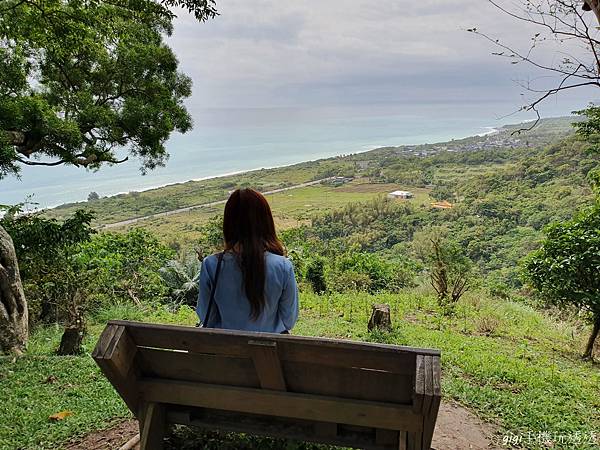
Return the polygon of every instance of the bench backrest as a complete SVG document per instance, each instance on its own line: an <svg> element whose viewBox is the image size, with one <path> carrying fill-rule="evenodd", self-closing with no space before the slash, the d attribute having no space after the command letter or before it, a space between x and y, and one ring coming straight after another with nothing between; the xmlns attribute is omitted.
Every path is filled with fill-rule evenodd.
<svg viewBox="0 0 600 450"><path fill-rule="evenodd" d="M424 432L424 420L439 403L439 351L328 339L150 324L124 321L111 321L101 336L93 356L132 410L137 416L141 402L148 401L250 414L281 416L289 418L380 429Z"/></svg>

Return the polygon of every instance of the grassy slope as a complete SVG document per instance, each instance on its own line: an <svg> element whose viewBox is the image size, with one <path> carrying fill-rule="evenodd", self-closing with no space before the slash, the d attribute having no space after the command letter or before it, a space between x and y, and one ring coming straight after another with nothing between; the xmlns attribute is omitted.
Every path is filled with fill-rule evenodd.
<svg viewBox="0 0 600 450"><path fill-rule="evenodd" d="M190 181L141 192L133 192L110 197L105 197L95 201L66 204L56 208L45 211L46 216L54 218L61 218L73 214L75 210L83 208L90 209L95 212L96 216L95 224L101 225L205 203L226 199L229 191L239 186L251 186L264 191L302 183L330 176L330 170L343 171L353 167L352 163L335 158L313 162L303 163L287 167L272 169L265 169L229 176L197 181Z"/></svg>
<svg viewBox="0 0 600 450"><path fill-rule="evenodd" d="M474 294L462 301L454 320L441 317L431 296L426 291L391 295L343 294L322 297L302 293L303 308L300 321L294 332L298 334L367 340L405 345L441 348L442 352L443 390L445 398L452 398L468 406L484 418L498 424L503 430L518 433L546 431L565 434L579 432L588 434L600 428L600 371L597 366L580 362L578 358L588 330L578 324L565 324L521 304L486 299ZM129 416L126 408L98 371L89 355L102 326L93 325L86 341L86 356L63 358L51 354L58 343L61 330L50 328L35 332L27 355L15 361L5 359L0 362L0 398L7 399L6 408L0 410L0 449L32 448L52 448L74 436L111 425L115 418ZM192 325L196 319L190 309L182 309L176 316L159 307L143 313L132 307L116 307L94 319L98 325L113 317ZM365 332L369 305L375 302L391 303L395 329L390 334L372 334ZM73 415L60 422L48 422L48 415L63 410L73 411ZM555 448L596 448L591 446L562 446L557 443ZM50 376L57 378L47 383Z"/></svg>
<svg viewBox="0 0 600 450"><path fill-rule="evenodd" d="M310 222L311 217L333 209L341 207L349 203L366 201L401 188L408 189L407 187L396 184L370 183L365 179L358 179L346 185L337 187L329 185L319 185L296 189L270 195L268 197L278 229L292 228ZM133 225L143 227L154 233L166 242L176 241L185 243L194 241L199 237L201 226L211 217L217 214L222 214L224 205L219 205L214 207L199 209L172 215L144 220ZM410 201L418 205L428 205L431 200L429 196L429 189L415 188L409 188L415 194L415 198ZM128 229L132 226L126 226L113 229L117 231Z"/></svg>

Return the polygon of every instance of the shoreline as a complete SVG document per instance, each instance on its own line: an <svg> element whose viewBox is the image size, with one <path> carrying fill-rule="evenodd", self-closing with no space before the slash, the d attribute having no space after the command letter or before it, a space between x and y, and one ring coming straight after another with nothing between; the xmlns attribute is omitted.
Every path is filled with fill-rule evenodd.
<svg viewBox="0 0 600 450"><path fill-rule="evenodd" d="M112 194L100 197L100 199L116 197L120 195L125 195L133 193L140 193L188 183L210 180L232 176L264 170L269 170L290 167L296 165L320 160L360 154L387 147L396 147L440 144L447 141L441 141L441 142L410 144L389 145L381 144L370 144L362 146L360 150L333 156L326 156L314 159L308 159L288 164L258 167L230 172L185 180L159 184L143 188L126 191L122 191ZM465 139L471 137L483 137L499 133L503 126L497 127L489 127L481 127L489 131L481 133L452 138L455 140ZM70 202L53 205L34 210L39 211L55 209L67 205L74 205L88 203L86 199L75 202Z"/></svg>

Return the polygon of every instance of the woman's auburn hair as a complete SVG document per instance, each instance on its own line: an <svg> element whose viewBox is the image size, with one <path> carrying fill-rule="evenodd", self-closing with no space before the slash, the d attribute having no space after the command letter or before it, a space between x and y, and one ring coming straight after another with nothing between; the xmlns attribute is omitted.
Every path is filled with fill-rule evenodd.
<svg viewBox="0 0 600 450"><path fill-rule="evenodd" d="M245 292L251 307L251 318L255 321L263 311L266 302L264 293L266 272L265 251L284 256L285 252L283 245L276 235L275 226L270 206L264 196L255 190L248 188L235 190L230 196L225 206L224 212L223 231L226 251L236 250L239 256L238 261L242 271Z"/></svg>

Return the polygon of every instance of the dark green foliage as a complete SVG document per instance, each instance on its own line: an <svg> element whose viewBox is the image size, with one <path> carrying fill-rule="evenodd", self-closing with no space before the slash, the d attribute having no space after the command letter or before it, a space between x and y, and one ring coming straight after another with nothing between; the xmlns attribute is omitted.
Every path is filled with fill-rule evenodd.
<svg viewBox="0 0 600 450"><path fill-rule="evenodd" d="M201 229L202 236L199 240L197 249L198 257L201 259L212 254L223 250L224 246L223 227L223 215L218 215L211 218Z"/></svg>
<svg viewBox="0 0 600 450"><path fill-rule="evenodd" d="M205 21L212 18L215 18L218 14L216 7L216 0L160 0L159 3L167 8L160 8L161 12L171 18L175 18L174 14L167 9L168 7L184 8L195 16L198 21ZM148 1L146 2L149 4L152 2ZM155 8L157 6L151 5Z"/></svg>
<svg viewBox="0 0 600 450"><path fill-rule="evenodd" d="M43 218L36 214L31 215L7 216L0 222L12 236L17 250L24 287L31 311L30 315L32 323L54 321L70 321L79 315L102 304L120 302L134 302L139 305L144 301L161 301L169 291L158 271L174 256L172 251L146 231L137 229L124 234L108 233L96 234L90 225L93 216L80 210L73 217L61 222Z"/></svg>
<svg viewBox="0 0 600 450"><path fill-rule="evenodd" d="M600 107L592 105L586 109L574 112L580 116L585 117L585 120L573 123L577 136L587 144L589 150L595 153L600 153Z"/></svg>
<svg viewBox="0 0 600 450"><path fill-rule="evenodd" d="M583 212L570 221L556 223L551 225L545 230L546 236L540 249L532 253L525 264L527 280L549 300L560 305L574 305L579 308L587 309L600 316L600 206L597 205Z"/></svg>
<svg viewBox="0 0 600 450"><path fill-rule="evenodd" d="M311 259L307 265L306 272L306 279L312 287L314 293L320 294L324 293L327 289L325 277L325 261L322 257L316 256Z"/></svg>
<svg viewBox="0 0 600 450"><path fill-rule="evenodd" d="M343 248L349 245L357 245L361 250L374 251L383 250L403 241L410 240L415 230L422 226L426 216L407 203L398 204L384 197L380 197L366 204L357 204L353 203L313 220L313 228L308 232L322 241L328 242L328 247L336 247Z"/></svg>
<svg viewBox="0 0 600 450"><path fill-rule="evenodd" d="M430 194L431 197L437 201L444 201L444 200L452 202L456 199L454 193L450 187L443 185L436 185Z"/></svg>
<svg viewBox="0 0 600 450"><path fill-rule="evenodd" d="M401 260L406 262L407 256L401 251L413 239L415 232L427 227L444 226L448 228L448 233L485 277L491 276L496 293L521 287L518 266L520 260L539 245L543 227L554 220L568 220L578 208L588 203L593 196L587 180L593 178L593 170L599 163L598 157L588 154L583 143L569 137L544 147L530 147L436 154L428 157L398 156L393 148L374 151L369 160L381 167L380 181L401 183L408 173L418 173L417 178L429 177L434 183L432 195L437 199L452 198L453 208L448 210L438 210L390 201L384 197L370 203L352 204L314 219L312 227L305 230L302 240L322 254L339 255L356 245L362 251L394 255L399 251ZM326 248L319 242L327 242Z"/></svg>
<svg viewBox="0 0 600 450"><path fill-rule="evenodd" d="M88 289L88 282L85 271L77 257L80 245L90 240L95 231L90 226L92 215L84 211L77 211L74 216L62 222L44 218L38 214L23 214L17 215L7 214L0 222L12 237L18 257L22 281L29 304L31 322L64 320L68 322L75 319L84 303Z"/></svg>
<svg viewBox="0 0 600 450"><path fill-rule="evenodd" d="M191 127L192 121L182 102L191 94L191 79L178 72L177 58L163 40L163 34L171 34L173 15L168 6L184 6L202 20L216 15L213 1L170 0L156 1L148 0L117 2L98 0L88 2L53 0L6 0L0 8L0 138L0 178L9 173L18 173L20 164L47 165L69 164L95 169L106 163L120 162L126 152L140 159L142 171L164 164L168 156L164 143L173 131L187 132Z"/></svg>
<svg viewBox="0 0 600 450"><path fill-rule="evenodd" d="M526 278L545 300L561 307L573 307L590 313L592 320L596 325L594 331L597 335L600 324L600 204L596 204L569 221L551 224L546 230L546 237L541 248L530 255L524 265ZM584 356L591 357L596 336L593 333Z"/></svg>
<svg viewBox="0 0 600 450"><path fill-rule="evenodd" d="M134 229L125 234L109 233L97 234L93 239L82 246L77 256L80 263L88 272L91 278L90 293L96 303L134 302L139 306L144 302L162 301L168 293L168 289L160 275L160 269L174 256L173 251L163 244L155 237L143 229Z"/></svg>
<svg viewBox="0 0 600 450"><path fill-rule="evenodd" d="M394 263L379 255L374 253L369 253L351 250L339 258L336 258L334 266L337 274L337 283L332 283L332 289L342 292L346 290L359 290L374 293L385 291L391 292L395 292L400 289L411 285L413 278L413 272L407 267Z"/></svg>

